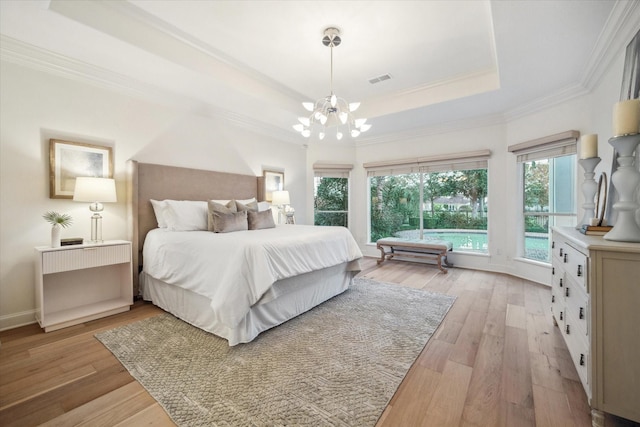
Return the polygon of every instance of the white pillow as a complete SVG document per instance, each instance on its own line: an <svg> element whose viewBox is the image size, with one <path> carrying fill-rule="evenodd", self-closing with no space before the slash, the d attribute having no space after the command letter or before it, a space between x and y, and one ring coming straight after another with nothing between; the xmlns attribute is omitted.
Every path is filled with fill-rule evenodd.
<svg viewBox="0 0 640 427"><path fill-rule="evenodd" d="M264 201L262 202L258 202L258 212L266 211L270 209L270 205L269 202Z"/></svg>
<svg viewBox="0 0 640 427"><path fill-rule="evenodd" d="M168 229L174 231L185 231L208 230L208 209L206 201L184 201L166 200L167 206L165 214Z"/></svg>
<svg viewBox="0 0 640 427"><path fill-rule="evenodd" d="M155 215L159 228L167 228L166 214L166 210L167 206L166 200L161 201L150 199Z"/></svg>

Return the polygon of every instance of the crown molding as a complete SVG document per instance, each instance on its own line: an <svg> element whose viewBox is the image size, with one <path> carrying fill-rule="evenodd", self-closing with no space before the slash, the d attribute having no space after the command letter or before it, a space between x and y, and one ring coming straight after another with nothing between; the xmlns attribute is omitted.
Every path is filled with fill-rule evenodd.
<svg viewBox="0 0 640 427"><path fill-rule="evenodd" d="M585 87L591 90L597 86L607 69L618 55L623 51L631 40L640 29L640 2L636 0L618 0L613 7L602 32L598 38L584 72L580 80Z"/></svg>
<svg viewBox="0 0 640 427"><path fill-rule="evenodd" d="M253 119L249 117L183 96L174 93L139 81L108 70L55 53L0 34L0 60L55 75L85 84L89 84L107 90L120 92L125 95L159 104L169 108L175 108L193 113L205 117L224 120L238 127L285 142L302 145L293 132L287 132L279 128Z"/></svg>
<svg viewBox="0 0 640 427"><path fill-rule="evenodd" d="M358 147L396 142L400 141L425 138L436 135L471 129L474 129L504 124L505 120L503 114L492 114L479 117L468 118L447 122L425 127L415 128L401 132L386 133L386 134L359 139L355 144Z"/></svg>

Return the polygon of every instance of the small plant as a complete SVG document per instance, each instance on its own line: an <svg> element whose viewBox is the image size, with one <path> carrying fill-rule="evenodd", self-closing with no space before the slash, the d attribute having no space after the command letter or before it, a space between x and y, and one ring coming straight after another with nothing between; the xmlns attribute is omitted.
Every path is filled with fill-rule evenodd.
<svg viewBox="0 0 640 427"><path fill-rule="evenodd" d="M44 214L43 217L46 221L50 223L54 226L58 225L64 228L69 227L72 223L72 217L67 214L60 214L54 211L49 211Z"/></svg>

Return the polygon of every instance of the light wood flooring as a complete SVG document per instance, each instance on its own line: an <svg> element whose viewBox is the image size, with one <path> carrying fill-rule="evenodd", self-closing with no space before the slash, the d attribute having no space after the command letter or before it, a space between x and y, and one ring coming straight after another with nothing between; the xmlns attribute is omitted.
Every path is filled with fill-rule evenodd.
<svg viewBox="0 0 640 427"><path fill-rule="evenodd" d="M515 426L545 426L577 427L590 426L590 414L585 395L558 329L553 324L549 309L550 291L547 287L506 275L453 268L445 276L432 266L391 260L378 267L374 258L366 258L360 276L401 285L454 295L458 298L447 316L412 367L378 422L377 427L413 426ZM129 312L44 334L36 324L0 332L0 425L5 427L46 425L57 426L81 425L94 426L173 426L172 422L156 402L129 374L108 350L93 337L94 333L159 314L161 310L149 304L137 302ZM607 426L629 426L633 423L607 416Z"/></svg>

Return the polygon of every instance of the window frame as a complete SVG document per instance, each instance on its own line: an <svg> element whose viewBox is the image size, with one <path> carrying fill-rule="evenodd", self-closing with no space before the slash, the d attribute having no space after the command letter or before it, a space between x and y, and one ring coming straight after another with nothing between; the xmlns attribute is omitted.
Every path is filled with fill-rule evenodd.
<svg viewBox="0 0 640 427"><path fill-rule="evenodd" d="M313 223L315 224L316 215L318 212L333 213L346 213L347 219L346 227L351 229L351 223L352 219L351 210L351 170L353 169L353 165L349 164L315 163L313 166L314 173L313 182L314 189L313 196L314 204L313 211L314 219ZM325 211L320 211L316 210L316 193L317 191L316 178L342 178L347 179L347 198L346 202L347 210Z"/></svg>
<svg viewBox="0 0 640 427"><path fill-rule="evenodd" d="M572 185L573 200L572 202L574 213L551 212L543 213L528 213L525 209L525 189L524 164L529 161L542 160L548 160L568 156L577 156L577 142L580 136L580 131L572 130L509 146L507 150L516 156L516 170L518 175L519 191L518 209L520 213L518 221L516 256L530 262L538 262L550 265L551 259L550 251L548 259L544 261L527 257L526 250L526 216L545 216L549 219L559 217L573 217L577 219L577 211L576 170L577 158L574 158L572 169L574 171ZM549 220L548 231L548 242L551 242L551 225ZM551 176L549 185L551 185Z"/></svg>
<svg viewBox="0 0 640 427"><path fill-rule="evenodd" d="M424 226L424 174L454 171L483 169L487 171L487 203L489 196L489 176L490 172L489 161L492 152L488 149L466 152L386 161L366 163L363 165L367 172L366 188L367 200L367 243L372 245L372 223L371 178L378 176L397 176L415 173L419 173L419 224L420 238L423 238ZM487 249L485 253L489 253L488 241L489 227L489 222L487 217Z"/></svg>

